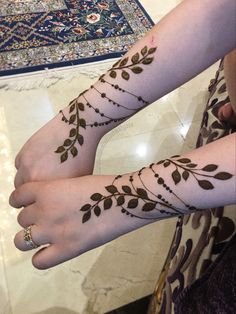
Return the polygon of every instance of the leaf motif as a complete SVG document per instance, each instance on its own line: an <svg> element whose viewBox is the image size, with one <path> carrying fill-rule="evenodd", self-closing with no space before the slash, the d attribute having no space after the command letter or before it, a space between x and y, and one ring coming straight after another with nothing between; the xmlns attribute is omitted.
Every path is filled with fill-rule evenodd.
<svg viewBox="0 0 236 314"><path fill-rule="evenodd" d="M82 206L80 210L81 211L86 211L90 210L91 206L90 204L86 204Z"/></svg>
<svg viewBox="0 0 236 314"><path fill-rule="evenodd" d="M130 76L128 72L124 71L123 70L121 75L123 79L128 80L129 80Z"/></svg>
<svg viewBox="0 0 236 314"><path fill-rule="evenodd" d="M154 208L155 210L156 204L154 203L148 202L147 204L146 202L142 208L142 211L148 212L153 210Z"/></svg>
<svg viewBox="0 0 236 314"><path fill-rule="evenodd" d="M101 210L99 206L95 206L94 210L94 214L98 217L100 216L101 212Z"/></svg>
<svg viewBox="0 0 236 314"><path fill-rule="evenodd" d="M66 139L64 142L64 146L70 146L72 142L70 139Z"/></svg>
<svg viewBox="0 0 236 314"><path fill-rule="evenodd" d="M94 193L90 198L94 201L100 201L102 199L102 195L99 193Z"/></svg>
<svg viewBox="0 0 236 314"><path fill-rule="evenodd" d="M183 179L184 179L186 182L189 176L189 172L185 170L182 174Z"/></svg>
<svg viewBox="0 0 236 314"><path fill-rule="evenodd" d="M78 103L77 105L80 111L84 111L84 104L82 103Z"/></svg>
<svg viewBox="0 0 236 314"><path fill-rule="evenodd" d="M109 73L110 77L111 77L115 79L117 76L117 75L116 71L113 70Z"/></svg>
<svg viewBox="0 0 236 314"><path fill-rule="evenodd" d="M74 114L70 116L69 123L70 124L74 123L76 119L76 115Z"/></svg>
<svg viewBox="0 0 236 314"><path fill-rule="evenodd" d="M110 209L113 203L111 198L107 198L106 200L105 198L104 205L104 210Z"/></svg>
<svg viewBox="0 0 236 314"><path fill-rule="evenodd" d="M169 166L171 164L170 161L165 161L167 162L163 162L165 163L163 164L165 168Z"/></svg>
<svg viewBox="0 0 236 314"><path fill-rule="evenodd" d="M113 68L117 67L119 64L121 60L121 59L117 61L112 67Z"/></svg>
<svg viewBox="0 0 236 314"><path fill-rule="evenodd" d="M120 206L124 204L125 200L124 196L119 196L117 199L117 206Z"/></svg>
<svg viewBox="0 0 236 314"><path fill-rule="evenodd" d="M177 160L178 162L186 164L187 163L191 163L191 160L187 158L182 158Z"/></svg>
<svg viewBox="0 0 236 314"><path fill-rule="evenodd" d="M118 191L116 187L114 185L110 185L105 187L108 192L112 194L114 194Z"/></svg>
<svg viewBox="0 0 236 314"><path fill-rule="evenodd" d="M59 146L55 152L56 153L61 153L66 150L65 149L63 146Z"/></svg>
<svg viewBox="0 0 236 314"><path fill-rule="evenodd" d="M178 170L177 169L172 173L172 177L175 183L176 186L181 180L181 176Z"/></svg>
<svg viewBox="0 0 236 314"><path fill-rule="evenodd" d="M191 163L187 165L185 165L189 168L194 168L198 165L197 164Z"/></svg>
<svg viewBox="0 0 236 314"><path fill-rule="evenodd" d="M131 194L131 192L132 192L130 187L128 186L122 186L122 190L126 193L129 194Z"/></svg>
<svg viewBox="0 0 236 314"><path fill-rule="evenodd" d="M82 146L84 142L84 140L83 136L79 134L77 139L80 145Z"/></svg>
<svg viewBox="0 0 236 314"><path fill-rule="evenodd" d="M74 145L70 150L71 153L73 157L76 157L78 155L78 151L76 147Z"/></svg>
<svg viewBox="0 0 236 314"><path fill-rule="evenodd" d="M147 65L152 63L154 59L153 57L148 57L150 58L146 58L142 61L142 65L143 64Z"/></svg>
<svg viewBox="0 0 236 314"><path fill-rule="evenodd" d="M83 223L87 222L91 217L91 211L89 211L83 215L82 222Z"/></svg>
<svg viewBox="0 0 236 314"><path fill-rule="evenodd" d="M86 127L86 121L83 119L79 119L79 125L85 129Z"/></svg>
<svg viewBox="0 0 236 314"><path fill-rule="evenodd" d="M136 208L138 205L138 199L136 198L137 199L133 199L129 200L127 207L130 208Z"/></svg>
<svg viewBox="0 0 236 314"><path fill-rule="evenodd" d="M74 111L75 107L75 104L73 104L70 106L69 113L72 113L70 112Z"/></svg>
<svg viewBox="0 0 236 314"><path fill-rule="evenodd" d="M209 181L205 180L199 180L198 183L200 187L206 190L210 190L214 188L213 184Z"/></svg>
<svg viewBox="0 0 236 314"><path fill-rule="evenodd" d="M68 153L66 150L61 156L60 161L61 159L61 163L65 162L68 158Z"/></svg>
<svg viewBox="0 0 236 314"><path fill-rule="evenodd" d="M147 46L144 46L144 48L142 48L141 53L143 57L146 53L147 54L148 49Z"/></svg>
<svg viewBox="0 0 236 314"><path fill-rule="evenodd" d="M225 172L220 172L218 173L213 177L220 180L226 180L230 179L233 175L229 173Z"/></svg>
<svg viewBox="0 0 236 314"><path fill-rule="evenodd" d="M203 171L211 172L216 170L218 167L218 166L214 164L210 164L202 168Z"/></svg>
<svg viewBox="0 0 236 314"><path fill-rule="evenodd" d="M148 54L153 54L156 50L158 48L154 47L152 49L151 47L148 51Z"/></svg>
<svg viewBox="0 0 236 314"><path fill-rule="evenodd" d="M136 74L139 74L144 70L140 67L136 66L132 68L131 67L131 71Z"/></svg>
<svg viewBox="0 0 236 314"><path fill-rule="evenodd" d="M124 58L122 61L121 59L120 66L121 67L122 67L126 65L128 61L128 57Z"/></svg>
<svg viewBox="0 0 236 314"><path fill-rule="evenodd" d="M141 188L137 188L137 194L143 198L144 199L148 199L148 197L147 192L143 189Z"/></svg>
<svg viewBox="0 0 236 314"><path fill-rule="evenodd" d="M132 63L135 64L139 62L139 53L138 52L134 54L131 59Z"/></svg>
<svg viewBox="0 0 236 314"><path fill-rule="evenodd" d="M70 135L68 136L73 137L76 135L76 129L74 128L70 130Z"/></svg>

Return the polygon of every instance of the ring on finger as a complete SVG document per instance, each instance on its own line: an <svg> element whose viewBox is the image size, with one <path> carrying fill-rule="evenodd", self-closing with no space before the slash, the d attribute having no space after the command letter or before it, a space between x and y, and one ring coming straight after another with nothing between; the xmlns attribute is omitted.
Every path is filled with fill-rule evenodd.
<svg viewBox="0 0 236 314"><path fill-rule="evenodd" d="M32 228L32 225L24 229L24 239L25 243L30 249L34 249L39 247L39 245L38 245L33 241L31 232Z"/></svg>

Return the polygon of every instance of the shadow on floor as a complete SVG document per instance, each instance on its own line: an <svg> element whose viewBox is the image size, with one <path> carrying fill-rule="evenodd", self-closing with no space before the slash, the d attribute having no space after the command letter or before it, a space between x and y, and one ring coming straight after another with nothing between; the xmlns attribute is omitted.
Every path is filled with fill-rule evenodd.
<svg viewBox="0 0 236 314"><path fill-rule="evenodd" d="M112 311L105 314L146 314L148 309L148 307L150 300L151 296L148 296L131 303L127 305Z"/></svg>

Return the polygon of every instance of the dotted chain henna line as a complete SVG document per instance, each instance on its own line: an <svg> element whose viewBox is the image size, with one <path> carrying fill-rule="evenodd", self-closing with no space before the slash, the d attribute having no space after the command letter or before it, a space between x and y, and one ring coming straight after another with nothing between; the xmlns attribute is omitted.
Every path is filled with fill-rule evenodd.
<svg viewBox="0 0 236 314"><path fill-rule="evenodd" d="M175 207L164 199L160 194L156 195L147 188L145 184L141 178L141 176L138 176L139 179L144 188L150 193L158 199L157 201L154 201L156 205L158 205L172 209L173 211L177 213L182 214L182 213L179 209ZM160 209L156 208L156 210L162 213L168 214L172 215L173 213L163 209ZM133 184L133 182L131 182L131 186L132 185L134 190L137 192Z"/></svg>
<svg viewBox="0 0 236 314"><path fill-rule="evenodd" d="M181 203L185 205L187 208L188 206L179 196L174 193L172 189L171 188L169 192L168 190L168 192L173 194L180 202L181 200ZM157 174L153 168L153 167L155 164L154 163L150 165L149 168L150 168L156 177ZM165 189L165 186L164 187Z"/></svg>
<svg viewBox="0 0 236 314"><path fill-rule="evenodd" d="M157 218L149 217L143 217L134 213L135 209L141 210L142 213L147 213L157 209L160 214L165 214L171 217L177 214L184 214L186 211L175 207L170 203L160 194L156 195L147 188L142 178L143 169L150 169L154 175L154 178L157 178L157 184L182 202L185 207L191 211L198 209L195 207L187 204L166 185L165 181L153 168L154 165L159 165L167 168L172 164L174 164L176 170L171 169L170 176L175 184L176 185L181 182L185 184L189 177L189 168L196 168L198 164L194 164L189 158L182 158L179 156L175 156L171 158L180 158L174 161L171 159L162 160L156 164L152 164L147 168L142 168L138 173L134 173L129 176L129 180L130 184L126 185L122 185L119 189L116 185L116 181L123 177L120 175L116 176L111 185L104 187L109 194L107 197L99 193L92 194L90 198L94 203L93 205L88 203L84 205L80 208L80 211L84 212L82 219L82 223L86 222L91 218L92 212L98 217L101 216L102 210L108 210L113 207L120 207L123 214L141 219L150 219L154 220ZM233 177L233 175L227 172L222 171L210 176L213 178L219 180L227 180ZM202 181L198 180L198 184L202 189L207 190L214 188L211 182L204 180ZM215 172L218 168L218 166L214 164L208 164L199 170L207 172ZM181 175L178 171L178 163L184 164L185 166L180 168L187 172ZM137 174L141 185L136 187L134 174ZM162 209L158 209L157 205L169 208L174 212L172 212ZM148 193L151 193L157 200L151 199Z"/></svg>
<svg viewBox="0 0 236 314"><path fill-rule="evenodd" d="M87 98L86 98L84 94L82 94L82 96L84 99L86 103L86 106L93 109L94 111L102 117L104 117L110 120L112 120L112 118L108 116L101 112L100 112L99 108L95 108L92 104L91 106L91 102L90 104Z"/></svg>
<svg viewBox="0 0 236 314"><path fill-rule="evenodd" d="M138 96L122 88L117 84L113 84L107 81L103 78L104 76L99 79L102 83L104 83L108 84L116 90L118 90L128 94L136 98L139 101L144 103L142 104L149 105L150 103L142 98L142 96ZM119 105L129 110L133 110L122 105ZM135 110L140 110L138 109L132 109Z"/></svg>
<svg viewBox="0 0 236 314"><path fill-rule="evenodd" d="M161 194L156 195L148 188L144 182L141 177L142 171L146 168L143 168L139 171L138 176L138 177L141 183L149 193L150 193L158 199L162 201L162 202L159 201L158 203L163 206L170 208L174 211L179 214L182 214L182 210L180 208L176 207L175 207L170 203L166 200L164 198ZM167 192L172 193L176 196L170 188L168 188ZM152 166L153 165L152 163L149 167L154 173L155 174L157 174L153 171ZM167 187L164 183L163 186L165 188ZM162 203L163 201L164 203L164 204ZM166 213L168 213L167 211Z"/></svg>
<svg viewBox="0 0 236 314"><path fill-rule="evenodd" d="M81 147L84 142L84 138L80 131L81 128L86 129L86 127L98 127L110 124L110 123L115 122L113 123L123 121L133 115L127 115L127 116L114 119L106 115L97 108L96 108L89 103L86 98L85 95L86 90L79 95L79 97L70 102L68 106L69 110L70 117L68 119L62 110L60 112L62 116L62 121L72 126L71 130L69 132L68 138L65 139L62 145L58 146L54 153L60 154L60 159L61 163L65 162L68 158L70 153L74 159L78 154L78 149L76 146L77 142ZM128 68L134 74L138 74L143 71L143 67L139 66L141 65L145 66L152 63L154 57L152 56L156 50L156 48L149 48L146 46L141 49L141 51L134 54L131 58L127 57L123 59L121 59L113 65L112 70L108 70L110 77L114 79L117 75L117 70L121 70L121 77L126 80L129 80L130 74L123 68ZM87 123L84 119L80 117L80 113L85 110L85 105L89 108L92 108L97 114L109 120L99 122ZM110 84L118 92L126 93L135 97L138 101L142 102L146 105L149 103L140 96L137 96L122 88L116 84L112 84L106 81L101 77L100 81L103 83ZM129 108L118 103L107 97L106 93L103 93L93 86L90 87L96 90L102 98L106 98L112 104L130 111L136 112L140 110L139 108L135 109ZM80 101L80 95L86 100L86 104ZM128 66L128 61L131 63Z"/></svg>
<svg viewBox="0 0 236 314"><path fill-rule="evenodd" d="M109 103L111 103L115 106L124 108L124 109L132 111L137 112L141 109L139 108L134 108L134 109L126 107L125 106L120 104L108 97L107 97L106 93L102 92L99 91L96 87L92 85L91 88L97 91L97 93L99 93L101 97L102 98L103 98L107 99Z"/></svg>

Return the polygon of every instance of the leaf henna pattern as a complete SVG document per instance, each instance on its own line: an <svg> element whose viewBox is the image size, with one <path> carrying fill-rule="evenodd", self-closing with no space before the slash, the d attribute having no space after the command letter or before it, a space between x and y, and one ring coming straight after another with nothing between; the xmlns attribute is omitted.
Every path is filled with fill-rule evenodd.
<svg viewBox="0 0 236 314"><path fill-rule="evenodd" d="M214 164L209 164L199 169L197 164L191 162L191 160L187 158L178 158L181 156L174 156L174 157L179 159L173 160L173 158L171 159L162 160L157 164L163 164L164 167L167 167L171 165L171 164L175 166L176 169L172 172L172 178L176 186L182 180L187 181L190 177L191 176L196 180L198 184L202 189L209 190L214 189L214 187L213 183L208 180L210 179L206 180L205 178L210 178L220 180L227 180L231 178L233 176L229 173L225 172L219 172L213 175L207 174L205 173L214 172L218 169L218 166Z"/></svg>
<svg viewBox="0 0 236 314"><path fill-rule="evenodd" d="M149 48L146 46L142 48L140 52L136 52L130 59L130 57L126 57L122 59L115 63L111 69L110 68L109 73L110 77L114 79L117 78L117 71L120 70L121 72L121 76L124 80L128 81L130 78L130 74L128 70L135 74L139 74L143 72L143 67L140 66L143 65L148 65L152 63L154 59L154 57L149 55L151 55L156 51L157 47Z"/></svg>
<svg viewBox="0 0 236 314"><path fill-rule="evenodd" d="M210 164L198 169L198 165L194 163L188 158L182 158L179 156L174 156L170 159L162 160L156 164L152 163L149 167L143 168L137 172L130 175L128 184L124 185L116 184L122 176L118 175L114 180L111 185L105 187L106 192L103 196L101 193L93 193L90 198L91 201L80 208L80 211L84 212L82 219L82 223L89 221L92 215L99 217L103 211L116 207L120 208L121 213L131 217L142 219L156 220L153 216L147 217L147 213L158 211L159 215L163 215L163 217L170 217L185 214L186 210L193 211L198 210L195 206L188 204L176 194L173 187L168 186L165 180L156 170L157 165L167 168L172 165L171 171L169 174L172 179L175 187L179 183L185 184L191 175L197 182L199 187L205 190L210 190L214 188L213 181L216 180L228 180L233 176L229 173L225 172L218 172L211 175L205 173L215 172L218 168L218 166L214 164ZM159 193L153 192L148 188L143 179L143 171L150 171L150 172L154 180L156 181ZM178 202L182 204L181 208L172 205L168 199L168 195L171 195L172 200L175 198ZM208 180L203 179L200 177L207 177ZM175 169L173 171L173 165Z"/></svg>
<svg viewBox="0 0 236 314"><path fill-rule="evenodd" d="M60 112L62 115L62 121L69 124L74 126L70 129L69 138L65 139L63 144L56 149L55 153L58 153L62 155L60 157L61 163L66 161L68 159L69 153L74 157L78 155L78 148L74 145L78 142L80 146L82 146L84 142L84 140L83 136L79 133L80 128L86 128L86 124L85 120L80 118L80 112L85 110L84 105L85 104L78 102L76 98L69 104L70 110L69 108L69 113L71 114L69 119L66 118L62 110Z"/></svg>
<svg viewBox="0 0 236 314"><path fill-rule="evenodd" d="M102 99L106 99L108 103L118 108L121 107L130 113L118 118L110 117L104 112L90 103L86 95L86 91L79 95L80 96L69 103L69 117L66 117L62 110L60 112L62 116L62 121L72 126L69 132L68 138L66 138L62 144L55 150L55 153L60 154L60 159L61 163L65 162L70 156L75 157L78 155L78 146L82 146L84 143L84 137L81 131L87 127L99 127L114 123L120 122L132 116L132 114L138 112L141 108L130 108L123 105L115 100L110 98L103 90L99 90L96 86L92 85L90 88L97 92L97 93ZM122 70L121 76L126 80L130 79L130 75L124 68L130 69L132 73L137 74L141 73L144 69L137 65L141 64L145 65L150 64L155 57L151 56L156 50L156 48L149 48L145 46L140 53L137 53L131 57L131 64L128 65L129 58L121 59L113 66L113 70L109 73L110 77L115 78L117 70ZM113 88L116 93L125 93L135 98L142 106L150 103L140 95L136 95L117 84L113 84L106 80L104 75L99 78L99 82L103 83L105 88L108 85ZM98 118L96 121L90 123L80 116L86 110L93 110ZM115 98L119 100L119 95Z"/></svg>

